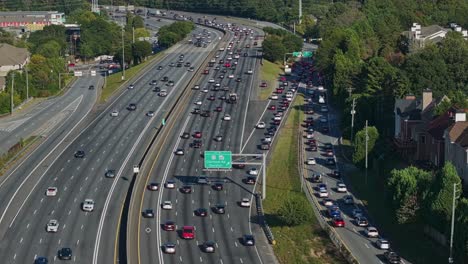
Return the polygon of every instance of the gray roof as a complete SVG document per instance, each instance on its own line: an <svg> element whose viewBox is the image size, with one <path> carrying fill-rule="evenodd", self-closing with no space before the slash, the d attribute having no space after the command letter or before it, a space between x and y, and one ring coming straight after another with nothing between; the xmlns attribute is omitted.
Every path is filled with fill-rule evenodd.
<svg viewBox="0 0 468 264"><path fill-rule="evenodd" d="M47 15L60 13L57 11L10 11L8 12L0 12L0 17L3 16L38 16L42 15L44 16Z"/></svg>
<svg viewBox="0 0 468 264"><path fill-rule="evenodd" d="M0 46L0 66L15 65L23 64L29 56L29 51L25 48L18 48L13 46L6 43L1 43Z"/></svg>
<svg viewBox="0 0 468 264"><path fill-rule="evenodd" d="M419 106L418 101L417 99L396 99L395 104L396 113L404 119L415 120L420 120L421 118L421 110Z"/></svg>
<svg viewBox="0 0 468 264"><path fill-rule="evenodd" d="M441 31L445 31L445 32L449 31L449 30L442 27L438 25L432 25L425 27L421 27L421 37L424 38L432 35L436 33Z"/></svg>

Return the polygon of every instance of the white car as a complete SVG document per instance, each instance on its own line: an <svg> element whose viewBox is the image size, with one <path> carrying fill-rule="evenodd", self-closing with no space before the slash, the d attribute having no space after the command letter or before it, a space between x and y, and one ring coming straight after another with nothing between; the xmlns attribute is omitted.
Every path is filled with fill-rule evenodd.
<svg viewBox="0 0 468 264"><path fill-rule="evenodd" d="M327 198L323 200L323 205L329 207L327 206L331 206L334 205L334 201L332 199L328 198Z"/></svg>
<svg viewBox="0 0 468 264"><path fill-rule="evenodd" d="M325 89L324 88L323 86L318 86L317 89L321 91Z"/></svg>
<svg viewBox="0 0 468 264"><path fill-rule="evenodd" d="M91 199L85 199L82 205L82 209L83 211L92 212L94 209L94 201Z"/></svg>
<svg viewBox="0 0 468 264"><path fill-rule="evenodd" d="M215 86L216 87L220 87L222 85L220 83L216 83Z"/></svg>
<svg viewBox="0 0 468 264"><path fill-rule="evenodd" d="M250 200L247 198L243 198L240 203L240 206L243 207L250 207L251 205Z"/></svg>
<svg viewBox="0 0 468 264"><path fill-rule="evenodd" d="M345 184L341 182L338 182L336 186L337 192L344 193L348 192L347 191L347 188Z"/></svg>
<svg viewBox="0 0 468 264"><path fill-rule="evenodd" d="M231 121L231 116L229 114L225 114L223 117L223 120L226 121Z"/></svg>
<svg viewBox="0 0 468 264"><path fill-rule="evenodd" d="M214 83L215 81L213 78L209 79L208 83L209 82L210 83Z"/></svg>
<svg viewBox="0 0 468 264"><path fill-rule="evenodd" d="M256 126L256 128L260 129L264 129L266 126L265 122L259 122Z"/></svg>
<svg viewBox="0 0 468 264"><path fill-rule="evenodd" d="M59 224L57 220L53 219L52 219L47 223L46 230L48 232L58 232Z"/></svg>
<svg viewBox="0 0 468 264"><path fill-rule="evenodd" d="M253 74L253 70L251 69L250 68L247 72L247 74Z"/></svg>
<svg viewBox="0 0 468 264"><path fill-rule="evenodd" d="M115 117L117 117L119 114L120 113L116 110L115 110L111 112L110 116Z"/></svg>
<svg viewBox="0 0 468 264"><path fill-rule="evenodd" d="M370 226L365 229L365 233L367 237L378 237L379 235L378 230L374 227Z"/></svg>
<svg viewBox="0 0 468 264"><path fill-rule="evenodd" d="M206 93L208 93L209 90L207 88L203 88L201 91L201 92Z"/></svg>
<svg viewBox="0 0 468 264"><path fill-rule="evenodd" d="M175 181L173 180L168 180L165 185L166 188L170 189L174 189L175 187Z"/></svg>
<svg viewBox="0 0 468 264"><path fill-rule="evenodd" d="M167 95L167 91L165 90L161 90L158 95L161 97L166 97Z"/></svg>
<svg viewBox="0 0 468 264"><path fill-rule="evenodd" d="M58 191L57 187L48 187L46 191L46 196L50 197L55 196L57 195L57 191Z"/></svg>
<svg viewBox="0 0 468 264"><path fill-rule="evenodd" d="M281 121L282 117L280 116L274 116L273 120L277 121Z"/></svg>
<svg viewBox="0 0 468 264"><path fill-rule="evenodd" d="M198 85L196 85L192 88L195 90L199 90L200 88L200 86Z"/></svg>
<svg viewBox="0 0 468 264"><path fill-rule="evenodd" d="M172 203L171 201L164 201L162 205L162 209L169 210L171 210L173 208Z"/></svg>
<svg viewBox="0 0 468 264"><path fill-rule="evenodd" d="M378 239L376 242L377 249L378 248L384 250L388 250L390 247L389 241L385 239Z"/></svg>
<svg viewBox="0 0 468 264"><path fill-rule="evenodd" d="M270 136L266 136L263 140L263 141L268 143L272 142L272 137Z"/></svg>
<svg viewBox="0 0 468 264"><path fill-rule="evenodd" d="M175 151L175 155L179 155L180 156L184 155L184 150L182 149L178 149Z"/></svg>
<svg viewBox="0 0 468 264"><path fill-rule="evenodd" d="M316 161L315 158L311 157L312 158L308 158L306 162L308 166L309 165L316 165Z"/></svg>
<svg viewBox="0 0 468 264"><path fill-rule="evenodd" d="M240 58L239 54L235 54L234 57L235 59L239 59Z"/></svg>
<svg viewBox="0 0 468 264"><path fill-rule="evenodd" d="M198 105L202 105L202 101L198 100L200 101L197 101L193 104Z"/></svg>
<svg viewBox="0 0 468 264"><path fill-rule="evenodd" d="M323 189L319 191L319 197L322 198L326 198L330 195L328 195L328 191L324 189Z"/></svg>
<svg viewBox="0 0 468 264"><path fill-rule="evenodd" d="M274 94L275 95L271 95L270 98L272 100L278 100L279 96L278 98L278 95Z"/></svg>
<svg viewBox="0 0 468 264"><path fill-rule="evenodd" d="M309 132L308 134L307 132L306 138L309 139L313 139L314 137L314 133L313 132Z"/></svg>
<svg viewBox="0 0 468 264"><path fill-rule="evenodd" d="M227 75L229 76L227 77L231 79L235 77L234 76L233 74L229 74L231 75Z"/></svg>
<svg viewBox="0 0 468 264"><path fill-rule="evenodd" d="M253 168L249 170L248 173L250 175L254 176L258 175L258 170L255 168Z"/></svg>

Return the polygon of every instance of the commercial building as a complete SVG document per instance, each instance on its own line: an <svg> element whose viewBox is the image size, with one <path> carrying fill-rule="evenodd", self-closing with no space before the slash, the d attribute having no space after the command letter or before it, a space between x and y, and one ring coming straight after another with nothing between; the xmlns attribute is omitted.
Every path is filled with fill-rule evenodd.
<svg viewBox="0 0 468 264"><path fill-rule="evenodd" d="M28 31L42 30L44 26L51 25L61 25L65 22L65 18L64 14L57 11L16 11L14 12L0 12L0 28L21 28Z"/></svg>

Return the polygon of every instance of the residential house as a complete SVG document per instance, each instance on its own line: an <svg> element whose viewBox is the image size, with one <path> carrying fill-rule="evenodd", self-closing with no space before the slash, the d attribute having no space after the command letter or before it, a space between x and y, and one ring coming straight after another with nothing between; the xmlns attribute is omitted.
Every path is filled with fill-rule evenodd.
<svg viewBox="0 0 468 264"><path fill-rule="evenodd" d="M27 64L29 60L30 54L26 48L18 48L8 44L4 43L0 43L0 84L4 84L0 87L0 91L4 90L6 86L5 82L5 78L10 70L21 70Z"/></svg>
<svg viewBox="0 0 468 264"><path fill-rule="evenodd" d="M457 111L455 115L454 122L449 128L445 130L444 134L445 144L445 160L451 162L455 167L458 173L461 178L464 185L468 185L468 121L466 121L466 111Z"/></svg>
<svg viewBox="0 0 468 264"><path fill-rule="evenodd" d="M453 31L451 30L461 33L465 39L468 39L468 32L459 26L455 23L451 23L449 28L445 28L438 25L432 25L424 27L417 23L413 23L413 24L409 31L402 32L404 33L402 34L408 38L409 51L412 52L419 50L430 44L435 44L443 40L448 32Z"/></svg>
<svg viewBox="0 0 468 264"><path fill-rule="evenodd" d="M426 141L428 153L428 160L437 167L443 167L445 160L445 141L444 136L445 130L451 126L454 122L455 114L457 110L456 108L452 107L444 113L434 118L428 125L426 131L427 140Z"/></svg>

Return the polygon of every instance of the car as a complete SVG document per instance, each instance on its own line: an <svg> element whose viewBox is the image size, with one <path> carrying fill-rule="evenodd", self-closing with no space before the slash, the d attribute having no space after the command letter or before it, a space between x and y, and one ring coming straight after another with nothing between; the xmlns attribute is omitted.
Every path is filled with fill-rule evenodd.
<svg viewBox="0 0 468 264"><path fill-rule="evenodd" d="M332 177L339 178L341 177L341 175L340 171L336 170L334 170L332 175L334 176Z"/></svg>
<svg viewBox="0 0 468 264"><path fill-rule="evenodd" d="M319 173L314 173L311 177L312 182L314 182L318 183L322 181L322 175Z"/></svg>
<svg viewBox="0 0 468 264"><path fill-rule="evenodd" d="M164 201L162 204L162 209L169 210L173 209L172 202L170 201Z"/></svg>
<svg viewBox="0 0 468 264"><path fill-rule="evenodd" d="M220 135L216 135L213 139L218 142L221 142L223 139L224 138Z"/></svg>
<svg viewBox="0 0 468 264"><path fill-rule="evenodd" d="M256 176L258 175L258 170L255 168L251 168L252 169L248 170L247 174L248 172L249 175Z"/></svg>
<svg viewBox="0 0 468 264"><path fill-rule="evenodd" d="M223 190L224 187L222 183L216 183L212 185L212 188L215 190L219 191Z"/></svg>
<svg viewBox="0 0 468 264"><path fill-rule="evenodd" d="M201 90L199 90L203 93L208 93L209 92L208 88L204 87L206 88L204 88Z"/></svg>
<svg viewBox="0 0 468 264"><path fill-rule="evenodd" d="M176 252L176 244L171 242L167 242L163 244L162 249L164 253L169 254L175 254Z"/></svg>
<svg viewBox="0 0 468 264"><path fill-rule="evenodd" d="M200 88L200 86L198 85L193 85L195 86L191 89L195 90L199 90Z"/></svg>
<svg viewBox="0 0 468 264"><path fill-rule="evenodd" d="M158 92L158 94L161 90L161 88L156 86L157 87L154 87L152 91L154 92Z"/></svg>
<svg viewBox="0 0 468 264"><path fill-rule="evenodd" d="M370 238L377 237L379 236L378 230L375 227L369 226L365 229L364 233L365 231L366 236Z"/></svg>
<svg viewBox="0 0 468 264"><path fill-rule="evenodd" d="M345 227L345 221L339 216L335 217L333 219L333 226L336 227Z"/></svg>
<svg viewBox="0 0 468 264"><path fill-rule="evenodd" d="M229 114L225 114L223 117L223 120L226 121L231 121L231 116Z"/></svg>
<svg viewBox="0 0 468 264"><path fill-rule="evenodd" d="M282 117L280 116L274 116L273 119L275 121L281 121Z"/></svg>
<svg viewBox="0 0 468 264"><path fill-rule="evenodd" d="M262 121L262 122L257 123L256 128L260 129L264 129L266 126L265 122Z"/></svg>
<svg viewBox="0 0 468 264"><path fill-rule="evenodd" d="M401 263L401 257L395 252L391 250L384 252L384 256L387 262L388 263L393 264L397 264Z"/></svg>
<svg viewBox="0 0 468 264"><path fill-rule="evenodd" d="M319 193L318 194L320 198L325 198L329 196L328 191L326 190L319 190Z"/></svg>
<svg viewBox="0 0 468 264"><path fill-rule="evenodd" d="M198 139L202 137L202 132L198 131L197 131L195 132L194 132L193 136L194 138L198 138Z"/></svg>
<svg viewBox="0 0 468 264"><path fill-rule="evenodd" d="M202 141L200 140L194 140L189 146L193 148L201 148L202 144Z"/></svg>
<svg viewBox="0 0 468 264"><path fill-rule="evenodd" d="M159 184L154 182L153 182L151 184L150 182L147 186L147 189L151 191L157 191L159 188Z"/></svg>
<svg viewBox="0 0 468 264"><path fill-rule="evenodd" d="M322 116L322 118L321 116L319 120L321 121L319 122L326 123L328 122L328 120L325 116Z"/></svg>
<svg viewBox="0 0 468 264"><path fill-rule="evenodd" d="M190 133L186 132L183 132L183 135L182 133L181 138L186 139L190 138Z"/></svg>
<svg viewBox="0 0 468 264"><path fill-rule="evenodd" d="M320 111L324 113L328 112L329 111L327 106L321 106Z"/></svg>
<svg viewBox="0 0 468 264"><path fill-rule="evenodd" d="M183 226L182 231L182 238L185 239L194 239L195 237L195 231L194 226Z"/></svg>
<svg viewBox="0 0 468 264"><path fill-rule="evenodd" d="M111 112L110 115L112 117L117 117L119 114L120 113L116 110L115 110Z"/></svg>
<svg viewBox="0 0 468 264"><path fill-rule="evenodd" d="M174 81L170 80L166 85L167 86L174 86Z"/></svg>
<svg viewBox="0 0 468 264"><path fill-rule="evenodd" d="M247 198L243 198L240 202L240 206L243 207L249 207L251 206L250 199Z"/></svg>
<svg viewBox="0 0 468 264"><path fill-rule="evenodd" d="M267 83L265 82L261 82L260 87L264 88L267 87Z"/></svg>
<svg viewBox="0 0 468 264"><path fill-rule="evenodd" d="M162 70L163 68L163 66L158 66L157 70Z"/></svg>
<svg viewBox="0 0 468 264"><path fill-rule="evenodd" d="M136 104L132 103L130 103L127 108L129 111L133 111L137 109L137 108Z"/></svg>
<svg viewBox="0 0 468 264"><path fill-rule="evenodd" d="M205 241L202 245L202 250L206 253L214 253L215 251L215 242L211 241Z"/></svg>
<svg viewBox="0 0 468 264"><path fill-rule="evenodd" d="M218 87L222 86L221 85L220 83L217 83L213 86Z"/></svg>
<svg viewBox="0 0 468 264"><path fill-rule="evenodd" d="M361 216L359 218L358 216L355 220L356 225L362 227L367 227L369 225L368 221L365 217Z"/></svg>
<svg viewBox="0 0 468 264"><path fill-rule="evenodd" d="M390 244L388 240L381 238L376 241L376 244L377 248L385 250L388 250L390 248Z"/></svg>
<svg viewBox="0 0 468 264"><path fill-rule="evenodd" d="M72 258L72 250L69 248L61 248L58 252L58 258L61 260L71 260Z"/></svg>
<svg viewBox="0 0 468 264"><path fill-rule="evenodd" d="M327 212L329 217L333 218L337 216L341 216L341 212L338 206L336 205L332 205L327 208Z"/></svg>
<svg viewBox="0 0 468 264"><path fill-rule="evenodd" d="M324 198L322 202L323 204L323 205L328 207L329 206L333 206L335 204L333 200L329 198L325 198L325 200Z"/></svg>
<svg viewBox="0 0 468 264"><path fill-rule="evenodd" d="M245 177L244 181L246 184L250 184L251 185L255 184L256 180L256 178L252 176L250 176L246 178Z"/></svg>
<svg viewBox="0 0 468 264"><path fill-rule="evenodd" d="M214 83L215 81L213 78L209 79L208 83L209 82L210 83Z"/></svg>
<svg viewBox="0 0 468 264"><path fill-rule="evenodd" d="M308 151L316 152L317 150L317 146L315 145L311 145L311 146L306 148L305 150Z"/></svg>
<svg viewBox="0 0 468 264"><path fill-rule="evenodd" d="M203 217L207 216L208 212L209 211L205 208L199 208L195 210L194 213L196 216L200 216Z"/></svg>
<svg viewBox="0 0 468 264"><path fill-rule="evenodd" d="M58 191L57 187L48 187L46 190L46 196L50 197L55 196L57 195L57 191Z"/></svg>
<svg viewBox="0 0 468 264"><path fill-rule="evenodd" d="M252 69L248 69L247 72L247 74L253 74L253 70Z"/></svg>
<svg viewBox="0 0 468 264"><path fill-rule="evenodd" d="M94 85L90 85L89 88L89 90L94 90L95 89Z"/></svg>
<svg viewBox="0 0 468 264"><path fill-rule="evenodd" d="M185 194L189 194L192 193L192 187L188 185L185 185L181 187L180 190L181 192Z"/></svg>
<svg viewBox="0 0 468 264"><path fill-rule="evenodd" d="M82 204L82 209L83 211L92 212L94 209L94 201L91 199L85 199L83 203Z"/></svg>
<svg viewBox="0 0 468 264"><path fill-rule="evenodd" d="M193 103L196 105L202 105L202 101L201 100L199 100Z"/></svg>
<svg viewBox="0 0 468 264"><path fill-rule="evenodd" d="M85 152L83 150L79 150L75 152L74 157L77 158L84 158L85 156Z"/></svg>
<svg viewBox="0 0 468 264"><path fill-rule="evenodd" d="M229 76L228 74L228 78L233 79L234 77L233 73L232 75L231 73Z"/></svg>
<svg viewBox="0 0 468 264"><path fill-rule="evenodd" d="M128 89L134 89L135 85L134 87L134 84L130 84L128 87Z"/></svg>
<svg viewBox="0 0 468 264"><path fill-rule="evenodd" d="M220 203L218 204L217 204L213 207L213 211L218 214L225 214L225 205Z"/></svg>
<svg viewBox="0 0 468 264"><path fill-rule="evenodd" d="M112 169L108 169L105 173L105 177L108 178L114 178L116 174L116 171Z"/></svg>
<svg viewBox="0 0 468 264"><path fill-rule="evenodd" d="M243 80L241 78L237 78L236 81L237 82L241 82Z"/></svg>
<svg viewBox="0 0 468 264"><path fill-rule="evenodd" d="M326 156L330 157L334 156L334 154L333 150L329 149L327 149L325 155L326 153Z"/></svg>
<svg viewBox="0 0 468 264"><path fill-rule="evenodd" d="M306 135L306 139L313 139L315 135L314 132L308 132Z"/></svg>
<svg viewBox="0 0 468 264"><path fill-rule="evenodd" d="M179 148L180 149L178 149L175 151L175 155L181 156L184 155L184 150Z"/></svg>
<svg viewBox="0 0 468 264"><path fill-rule="evenodd" d="M363 214L362 210L355 208L357 209L353 209L352 211L352 215L354 219L355 218L363 216Z"/></svg>
<svg viewBox="0 0 468 264"><path fill-rule="evenodd" d="M176 187L176 183L175 180L171 179L167 180L167 181L165 185L165 188L170 189L174 189Z"/></svg>
<svg viewBox="0 0 468 264"><path fill-rule="evenodd" d="M34 262L34 264L47 264L49 263L47 258L45 257L37 257Z"/></svg>
<svg viewBox="0 0 468 264"><path fill-rule="evenodd" d="M161 81L166 82L170 79L166 76L164 76L161 80Z"/></svg>
<svg viewBox="0 0 468 264"><path fill-rule="evenodd" d="M208 184L208 181L207 177L201 176L197 178L197 183L200 184Z"/></svg>
<svg viewBox="0 0 468 264"><path fill-rule="evenodd" d="M158 96L162 97L166 97L168 93L167 94L167 90L161 90L158 94Z"/></svg>
<svg viewBox="0 0 468 264"><path fill-rule="evenodd" d="M216 99L215 95L210 95L207 99L207 100L212 101L214 101Z"/></svg>
<svg viewBox="0 0 468 264"><path fill-rule="evenodd" d="M345 193L347 192L347 188L345 184L342 182L337 182L336 187L336 191L341 193Z"/></svg>
<svg viewBox="0 0 468 264"><path fill-rule="evenodd" d="M268 108L268 109L273 111L277 110L277 107L274 105L270 105Z"/></svg>
<svg viewBox="0 0 468 264"><path fill-rule="evenodd" d="M166 231L175 231L176 227L175 222L170 220L166 220L162 226L162 229Z"/></svg>
<svg viewBox="0 0 468 264"><path fill-rule="evenodd" d="M317 189L320 190L327 190L327 185L324 183L320 183L319 185L318 183Z"/></svg>
<svg viewBox="0 0 468 264"><path fill-rule="evenodd" d="M327 166L328 165L333 165L331 166L335 165L335 159L333 158L327 158L326 161Z"/></svg>
<svg viewBox="0 0 468 264"><path fill-rule="evenodd" d="M255 244L255 239L253 235L249 234L245 234L244 236L243 234L242 241L245 246L254 246Z"/></svg>
<svg viewBox="0 0 468 264"><path fill-rule="evenodd" d="M347 195L343 197L343 200L345 204L350 205L354 204L354 200L352 196L351 195Z"/></svg>
<svg viewBox="0 0 468 264"><path fill-rule="evenodd" d="M156 85L157 84L157 80L152 80L150 83L150 85Z"/></svg>
<svg viewBox="0 0 468 264"><path fill-rule="evenodd" d="M153 209L147 209L142 212L142 216L146 218L154 218L154 213Z"/></svg>
<svg viewBox="0 0 468 264"><path fill-rule="evenodd" d="M316 165L316 161L315 158L311 157L307 159L306 164L309 165Z"/></svg>
<svg viewBox="0 0 468 264"><path fill-rule="evenodd" d="M46 230L47 232L51 232L55 233L58 232L59 224L57 220L53 219L49 220L49 221L46 226Z"/></svg>

